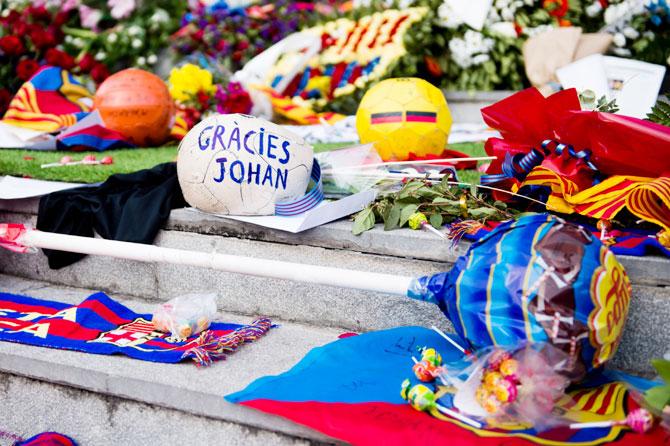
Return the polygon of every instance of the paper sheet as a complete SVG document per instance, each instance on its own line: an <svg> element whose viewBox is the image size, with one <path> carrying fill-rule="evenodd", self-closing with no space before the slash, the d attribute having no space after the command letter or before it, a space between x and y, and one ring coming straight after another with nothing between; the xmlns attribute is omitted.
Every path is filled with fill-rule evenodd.
<svg viewBox="0 0 670 446"><path fill-rule="evenodd" d="M588 89L594 90L597 99L604 95L610 100L615 99L619 110L618 114L644 119L651 110L657 99L658 95L665 72L665 67L644 62L608 56L594 55L579 60L557 70L557 77L564 88L576 88L578 92Z"/></svg>
<svg viewBox="0 0 670 446"><path fill-rule="evenodd" d="M355 116L347 116L346 118L331 125L327 124L305 125L281 125L286 129L300 136L310 144L319 143L349 143L354 144L359 142L359 139L355 124ZM490 137L498 137L501 135L496 131L490 129L482 123L453 123L449 136L448 143L453 144L464 142L475 142L484 141Z"/></svg>
<svg viewBox="0 0 670 446"><path fill-rule="evenodd" d="M207 214L270 228L293 233L298 233L350 215L361 210L375 199L376 194L376 190L370 189L346 197L338 200L330 201L324 201L316 207L300 215L292 216L235 216L212 214ZM188 208L196 212L202 212L193 208Z"/></svg>
<svg viewBox="0 0 670 446"><path fill-rule="evenodd" d="M11 200L29 198L42 196L53 192L75 188L84 185L77 183L69 183L53 181L48 181L25 178L20 178L9 176L0 177L0 199L5 200Z"/></svg>

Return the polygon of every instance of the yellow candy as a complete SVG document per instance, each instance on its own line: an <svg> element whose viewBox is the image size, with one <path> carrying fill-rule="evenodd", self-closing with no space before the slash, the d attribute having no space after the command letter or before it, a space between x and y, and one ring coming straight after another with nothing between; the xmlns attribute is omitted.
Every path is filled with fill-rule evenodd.
<svg viewBox="0 0 670 446"><path fill-rule="evenodd" d="M510 398L510 393L507 387L502 385L498 386L494 389L494 394L496 398L497 399L501 402L508 402Z"/></svg>
<svg viewBox="0 0 670 446"><path fill-rule="evenodd" d="M504 376L515 376L518 370L518 362L514 359L507 359L501 363L500 368L499 367L500 373Z"/></svg>
<svg viewBox="0 0 670 446"><path fill-rule="evenodd" d="M503 378L499 372L491 371L487 371L489 372L485 372L483 381L484 383L484 387L488 390L494 390L499 384Z"/></svg>
<svg viewBox="0 0 670 446"><path fill-rule="evenodd" d="M183 325L179 327L178 332L179 337L183 339L187 338L191 335L192 331L190 326L186 325Z"/></svg>

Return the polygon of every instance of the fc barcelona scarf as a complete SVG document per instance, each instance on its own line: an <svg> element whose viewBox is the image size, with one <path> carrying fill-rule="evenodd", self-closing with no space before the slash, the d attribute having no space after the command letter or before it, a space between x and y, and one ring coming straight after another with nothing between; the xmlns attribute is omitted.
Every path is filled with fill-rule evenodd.
<svg viewBox="0 0 670 446"><path fill-rule="evenodd" d="M171 338L168 334L154 330L150 314L138 314L102 293L93 294L77 305L63 303L10 294L0 293L0 340L44 347L78 351L97 354L113 354L120 353L133 358L154 362L175 363L190 357L199 365L209 365L213 360L223 359L242 345L253 341L264 335L271 327L269 319L257 319L250 325L242 325L216 322L211 324L210 329L197 336L190 337L184 341Z"/></svg>

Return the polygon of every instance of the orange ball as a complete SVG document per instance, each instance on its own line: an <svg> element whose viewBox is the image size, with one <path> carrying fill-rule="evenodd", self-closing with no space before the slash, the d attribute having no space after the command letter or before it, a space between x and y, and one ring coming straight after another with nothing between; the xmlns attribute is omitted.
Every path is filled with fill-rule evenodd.
<svg viewBox="0 0 670 446"><path fill-rule="evenodd" d="M169 136L174 119L175 107L165 82L155 75L144 70L132 68L118 72L106 79L99 87L94 98L94 108L99 111L106 127L119 132L136 145L141 147L156 146L162 144Z"/></svg>

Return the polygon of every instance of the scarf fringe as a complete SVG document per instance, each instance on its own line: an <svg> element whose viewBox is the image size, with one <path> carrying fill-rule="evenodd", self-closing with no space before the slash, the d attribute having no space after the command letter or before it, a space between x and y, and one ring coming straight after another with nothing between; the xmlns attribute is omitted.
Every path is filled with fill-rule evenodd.
<svg viewBox="0 0 670 446"><path fill-rule="evenodd" d="M214 361L226 359L227 356L238 350L240 346L255 341L265 335L272 326L272 321L268 318L260 318L255 320L249 325L237 329L229 334L222 336L217 336L213 331L208 330L200 334L200 335L191 348L184 352L181 359L188 358L192 358L197 367L203 367L210 366Z"/></svg>

